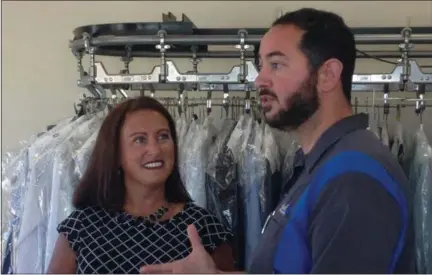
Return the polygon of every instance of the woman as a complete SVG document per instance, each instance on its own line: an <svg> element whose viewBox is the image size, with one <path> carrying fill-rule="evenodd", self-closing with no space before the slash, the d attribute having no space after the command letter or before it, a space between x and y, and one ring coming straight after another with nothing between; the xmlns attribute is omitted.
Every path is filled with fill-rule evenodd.
<svg viewBox="0 0 432 275"><path fill-rule="evenodd" d="M174 121L166 109L154 99L147 96L125 101L114 108L103 122L86 171L74 194L73 203L76 210L58 226L59 235L47 273L107 273L138 274L140 266L169 262L184 258L190 254L191 246L187 234L188 225L193 224L197 230L203 244L221 270L234 270L232 251L229 242L231 235L218 220L207 211L193 204L179 176L177 140Z"/></svg>

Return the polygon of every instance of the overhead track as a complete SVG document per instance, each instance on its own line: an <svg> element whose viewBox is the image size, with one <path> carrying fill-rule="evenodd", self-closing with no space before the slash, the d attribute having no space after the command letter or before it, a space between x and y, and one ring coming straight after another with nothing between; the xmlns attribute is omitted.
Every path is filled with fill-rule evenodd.
<svg viewBox="0 0 432 275"><path fill-rule="evenodd" d="M177 22L171 13L163 15L163 22L149 23L127 23L94 25L79 27L74 30L74 37L69 45L77 60L79 75L78 85L86 88L97 97L105 96L105 89L116 90L139 89L185 91L191 90L206 91L254 91L254 81L258 74L256 59L260 41L267 28L246 28L242 29L224 28L199 29L183 14L181 22ZM395 51L359 51L358 56L364 58L398 58L394 63L394 70L367 74L357 74L353 76L353 91L361 91L380 90L386 93L390 90L419 91L425 92L432 90L432 74L425 74L415 59L432 56L432 51L412 51L415 44L432 44L432 28L424 27L402 28L395 27L391 28L352 28L357 44L395 44ZM240 63L227 72L200 73L198 69L199 60L205 58L238 58ZM129 64L136 57L155 57L161 60L149 73L133 73L129 71ZM126 67L117 74L108 72L101 61L96 61L96 56L120 56ZM192 71L181 73L171 58L191 58ZM231 51L214 51L209 48L213 45L233 46ZM82 61L83 55L89 55L90 59L89 69L85 71Z"/></svg>

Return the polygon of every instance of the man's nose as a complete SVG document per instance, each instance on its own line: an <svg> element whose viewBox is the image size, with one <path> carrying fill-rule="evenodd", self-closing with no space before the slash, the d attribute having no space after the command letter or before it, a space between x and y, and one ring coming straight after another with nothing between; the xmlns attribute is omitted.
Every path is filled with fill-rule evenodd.
<svg viewBox="0 0 432 275"><path fill-rule="evenodd" d="M260 89L265 88L269 88L271 85L271 83L265 71L261 70L258 74L258 75L255 80L255 84L256 88Z"/></svg>

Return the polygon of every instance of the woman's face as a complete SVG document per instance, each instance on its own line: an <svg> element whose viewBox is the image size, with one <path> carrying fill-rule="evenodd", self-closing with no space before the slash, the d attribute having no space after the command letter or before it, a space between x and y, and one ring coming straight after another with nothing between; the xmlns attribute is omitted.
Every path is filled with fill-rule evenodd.
<svg viewBox="0 0 432 275"><path fill-rule="evenodd" d="M125 182L131 182L141 184L150 187L157 187L163 185L173 170L175 155L174 143L172 138L167 119L158 112L151 110L142 110L127 114L120 137L121 166L124 172Z"/></svg>

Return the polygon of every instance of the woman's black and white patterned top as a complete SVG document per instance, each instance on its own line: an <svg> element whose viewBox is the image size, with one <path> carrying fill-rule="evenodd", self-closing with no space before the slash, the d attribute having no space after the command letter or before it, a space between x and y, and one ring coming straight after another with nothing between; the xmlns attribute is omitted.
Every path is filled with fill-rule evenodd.
<svg viewBox="0 0 432 275"><path fill-rule="evenodd" d="M187 234L187 228L191 223L196 226L205 248L210 252L231 239L232 235L217 219L206 210L188 202L182 211L169 220L153 223L146 222L141 218L132 216L126 213L114 214L102 209L93 207L75 211L57 227L58 233L64 233L71 247L77 255L77 273L84 274L98 273L125 274L138 274L140 266L169 262L181 259L189 255L191 249Z"/></svg>

